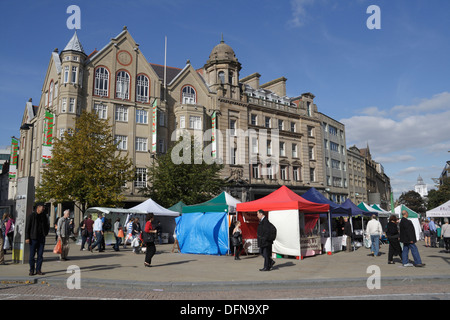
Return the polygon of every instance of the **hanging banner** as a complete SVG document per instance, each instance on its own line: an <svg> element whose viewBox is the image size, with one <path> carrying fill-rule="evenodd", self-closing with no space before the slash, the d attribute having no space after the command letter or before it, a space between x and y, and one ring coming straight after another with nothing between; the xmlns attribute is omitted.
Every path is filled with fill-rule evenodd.
<svg viewBox="0 0 450 320"><path fill-rule="evenodd" d="M156 150L157 142L157 100L155 99L153 104L152 111L152 148L151 152L154 153L156 153L157 149Z"/></svg>
<svg viewBox="0 0 450 320"><path fill-rule="evenodd" d="M9 179L15 179L17 175L18 152L18 139L12 137L11 148L10 164L9 169Z"/></svg>
<svg viewBox="0 0 450 320"><path fill-rule="evenodd" d="M212 158L216 158L217 156L217 150L216 133L217 135L216 128L216 122L217 118L216 111L214 111L212 115Z"/></svg>
<svg viewBox="0 0 450 320"><path fill-rule="evenodd" d="M49 164L50 161L52 156L53 140L54 117L54 116L51 112L46 111L45 113L44 128L43 140L42 149L42 163L44 166Z"/></svg>
<svg viewBox="0 0 450 320"><path fill-rule="evenodd" d="M391 212L394 213L395 213L395 209L394 206L395 208L394 199L393 192L391 192L390 196L391 200L390 198L391 204Z"/></svg>

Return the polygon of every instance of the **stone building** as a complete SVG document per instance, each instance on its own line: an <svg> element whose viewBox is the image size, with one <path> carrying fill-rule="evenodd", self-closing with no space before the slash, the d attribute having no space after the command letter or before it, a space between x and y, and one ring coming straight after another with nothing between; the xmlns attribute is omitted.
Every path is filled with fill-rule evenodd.
<svg viewBox="0 0 450 320"><path fill-rule="evenodd" d="M322 129L322 119L332 120L319 112L312 93L304 93L294 97L286 96L286 78L281 77L263 84L259 84L260 74L256 73L244 77L240 75L241 65L233 49L222 40L212 50L204 65L196 70L189 60L183 68L165 67L148 61L125 26L123 30L100 50L86 54L76 33L62 51L52 51L42 90L42 94L36 106L30 100L26 105L21 127L18 172L18 177L33 176L38 185L42 168L43 158L50 156L48 148L42 144L50 116L53 126L53 136L59 139L73 128L75 120L82 110L95 111L99 117L110 121L118 146L118 152L128 152L136 169L136 179L127 183L125 207L130 207L144 200L137 192L147 184L147 168L158 154L163 154L182 134L201 135L209 130L215 137L215 142L206 141L202 147L209 147L213 159L226 164L220 175L231 183L230 193L243 201L253 200L266 195L283 185L287 185L300 195L311 187L325 191L324 133ZM346 195L345 154L339 156L341 180L330 186L339 197ZM345 150L345 135L343 126L339 126L339 150ZM152 132L152 107L157 105L156 132ZM56 211L60 214L65 207L72 208L71 204L59 204Z"/></svg>
<svg viewBox="0 0 450 320"><path fill-rule="evenodd" d="M384 171L384 167L379 163L372 159L372 158L368 144L367 147L360 149L360 155L364 158L365 162L367 198L367 202L372 205L372 204L376 204L381 206L385 210L390 211L391 207L391 193L392 191L390 182L390 178L386 175Z"/></svg>
<svg viewBox="0 0 450 320"><path fill-rule="evenodd" d="M345 136L345 125L324 114L319 113L319 117L322 123L324 151L323 163L325 172L325 182L326 190L330 199L331 200L336 203L342 203L349 197L349 191L347 167L347 152Z"/></svg>
<svg viewBox="0 0 450 320"><path fill-rule="evenodd" d="M351 146L347 151L348 170L349 180L348 187L349 185L349 197L352 202L356 204L363 202L368 202L368 198L366 180L366 169L365 158L361 154L360 150L355 146Z"/></svg>
<svg viewBox="0 0 450 320"><path fill-rule="evenodd" d="M436 184L441 185L444 183L444 180L450 177L450 161L447 161L441 173L439 178L437 179Z"/></svg>

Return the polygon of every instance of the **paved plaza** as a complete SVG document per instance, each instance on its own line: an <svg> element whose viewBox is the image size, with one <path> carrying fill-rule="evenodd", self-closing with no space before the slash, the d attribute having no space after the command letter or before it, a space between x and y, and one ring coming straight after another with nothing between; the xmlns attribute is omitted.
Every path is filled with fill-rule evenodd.
<svg viewBox="0 0 450 320"><path fill-rule="evenodd" d="M391 265L387 264L388 245L381 246L381 257L369 257L370 250L362 247L351 253L341 252L330 255L325 254L298 260L291 258L278 258L273 270L269 272L259 272L263 265L263 257L254 254L242 255L240 261L236 261L232 256L218 256L172 253L172 244L157 245L157 253L153 259L151 268L144 267L144 253L136 254L131 251L131 247L116 252L109 246L102 252L80 251L80 247L71 241L68 261L59 261L58 256L53 254L54 236L50 235L47 239L44 256L43 276L28 276L28 264L15 264L11 262L11 253L6 254L7 265L0 267L0 282L24 282L58 284L65 284L70 275L67 269L73 266L79 267L82 286L117 286L121 287L184 288L205 286L226 287L277 285L285 287L329 282L365 282L373 273L367 268L374 265L378 266L382 281L399 280L403 281L420 280L438 280L450 288L450 254L446 253L440 248L426 248L423 241L418 242L419 251L426 266L422 268L411 267L407 268L402 266L398 257L394 258L395 264Z"/></svg>

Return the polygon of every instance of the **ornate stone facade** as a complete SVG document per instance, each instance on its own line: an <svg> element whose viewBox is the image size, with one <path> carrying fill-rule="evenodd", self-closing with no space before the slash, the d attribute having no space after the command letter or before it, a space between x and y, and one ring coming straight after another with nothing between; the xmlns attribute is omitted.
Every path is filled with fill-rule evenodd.
<svg viewBox="0 0 450 320"><path fill-rule="evenodd" d="M38 105L27 104L22 123L18 176L34 176L38 185L42 168L42 144L46 109L54 115L54 136L60 138L74 126L74 120L83 110L94 111L113 125L113 132L119 145L119 152L128 152L136 168L137 176L136 181L128 182L125 194L128 207L144 200L137 192L146 182L146 168L152 164L152 145L156 145L156 154L164 153L176 139L175 130L183 129L192 134L203 133L213 127L213 120L223 142L216 145L217 157L222 157L225 167L221 174L233 184L228 191L243 201L253 200L266 195L285 184L300 195L312 186L325 192L326 176L324 165L324 136L322 125L324 115L319 112L312 93L304 93L294 97L286 97L286 78L282 77L259 85L259 73L240 78L241 65L233 49L222 40L211 52L203 67L195 69L188 60L184 68L165 67L148 62L125 26L121 33L112 39L106 46L87 55L76 34L62 51L55 50L51 55ZM152 106L155 99L158 110L156 138L152 133ZM269 164L265 160L265 154L273 161ZM204 147L212 143L205 142Z"/></svg>

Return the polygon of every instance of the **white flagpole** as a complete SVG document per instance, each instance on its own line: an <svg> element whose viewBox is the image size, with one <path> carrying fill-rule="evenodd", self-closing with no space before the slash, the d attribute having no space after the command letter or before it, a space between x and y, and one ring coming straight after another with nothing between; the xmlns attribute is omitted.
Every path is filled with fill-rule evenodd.
<svg viewBox="0 0 450 320"><path fill-rule="evenodd" d="M165 103L167 101L166 98L167 86L166 81L167 61L167 36L165 36L165 48L164 65L164 99Z"/></svg>

